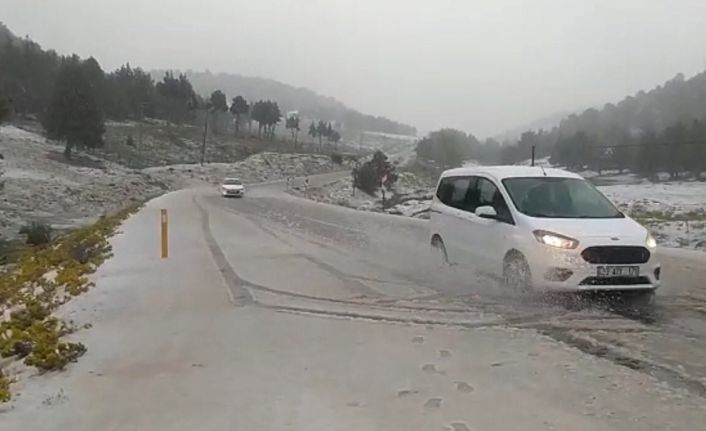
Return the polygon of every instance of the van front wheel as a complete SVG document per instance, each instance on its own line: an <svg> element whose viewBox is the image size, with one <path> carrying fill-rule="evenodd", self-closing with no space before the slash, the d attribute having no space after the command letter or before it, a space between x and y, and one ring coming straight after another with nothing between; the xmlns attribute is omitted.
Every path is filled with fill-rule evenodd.
<svg viewBox="0 0 706 431"><path fill-rule="evenodd" d="M519 253L509 253L506 257L503 264L503 278L505 286L509 287L516 291L525 293L532 290L531 273L529 266L524 256Z"/></svg>

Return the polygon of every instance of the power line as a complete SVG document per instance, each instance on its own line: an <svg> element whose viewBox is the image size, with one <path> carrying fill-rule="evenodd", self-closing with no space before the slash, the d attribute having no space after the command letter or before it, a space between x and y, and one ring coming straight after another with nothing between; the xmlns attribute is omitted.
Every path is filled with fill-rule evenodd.
<svg viewBox="0 0 706 431"><path fill-rule="evenodd" d="M613 148L636 147L655 146L687 146L706 145L706 141L666 141L664 142L642 143L619 144L613 145L590 145L586 147L591 148L606 148L604 149Z"/></svg>

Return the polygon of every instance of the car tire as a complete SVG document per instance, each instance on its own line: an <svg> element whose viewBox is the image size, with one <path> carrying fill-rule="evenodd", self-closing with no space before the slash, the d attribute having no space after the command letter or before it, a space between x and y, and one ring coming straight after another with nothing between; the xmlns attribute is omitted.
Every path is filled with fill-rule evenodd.
<svg viewBox="0 0 706 431"><path fill-rule="evenodd" d="M433 254L438 260L442 266L448 265L449 261L448 260L448 256L443 240L437 235L433 235L431 242L431 247Z"/></svg>
<svg viewBox="0 0 706 431"><path fill-rule="evenodd" d="M503 265L503 277L504 285L518 292L525 293L532 291L531 271L529 265L524 257L521 254L515 253L513 254L509 254L505 259Z"/></svg>

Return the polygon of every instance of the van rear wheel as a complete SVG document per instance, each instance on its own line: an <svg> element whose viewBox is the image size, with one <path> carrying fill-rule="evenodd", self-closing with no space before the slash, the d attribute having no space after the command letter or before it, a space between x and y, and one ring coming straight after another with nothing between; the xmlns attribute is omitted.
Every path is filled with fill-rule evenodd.
<svg viewBox="0 0 706 431"><path fill-rule="evenodd" d="M431 242L431 246L434 256L441 265L448 265L448 256L443 240L437 235L433 235Z"/></svg>

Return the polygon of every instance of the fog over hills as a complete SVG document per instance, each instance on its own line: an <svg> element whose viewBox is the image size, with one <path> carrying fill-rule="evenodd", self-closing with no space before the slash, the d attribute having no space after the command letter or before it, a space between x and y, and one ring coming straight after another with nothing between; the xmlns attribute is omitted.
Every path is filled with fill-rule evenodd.
<svg viewBox="0 0 706 431"><path fill-rule="evenodd" d="M382 117L365 114L350 108L334 98L321 95L309 89L305 88L292 86L275 80L256 77L248 77L237 74L227 73L198 72L189 70L185 72L197 93L207 95L216 90L225 92L229 100L238 95L242 95L250 102L270 99L278 103L283 112L297 110L302 117L336 122L343 125L346 130L362 130L407 135L416 135L416 128L410 125L404 124ZM159 80L164 74L164 70L156 70L151 72L154 79Z"/></svg>

